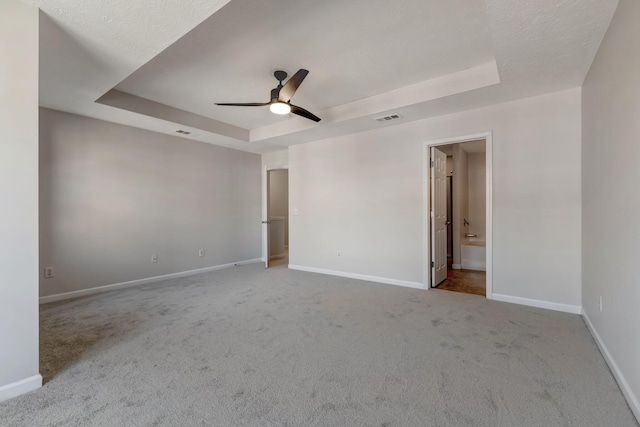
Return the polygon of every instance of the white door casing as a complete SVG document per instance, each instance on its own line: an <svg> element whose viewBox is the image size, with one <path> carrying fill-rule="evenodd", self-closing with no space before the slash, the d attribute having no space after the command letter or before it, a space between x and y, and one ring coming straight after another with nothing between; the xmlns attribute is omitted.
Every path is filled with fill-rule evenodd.
<svg viewBox="0 0 640 427"><path fill-rule="evenodd" d="M431 147L431 249L431 259L432 265L431 286L435 287L447 278L447 228L446 223L447 219L446 190L446 154L434 147Z"/></svg>
<svg viewBox="0 0 640 427"><path fill-rule="evenodd" d="M423 222L424 226L423 241L424 259L423 268L424 285L425 289L431 288L433 272L430 266L431 254L433 252L431 235L432 227L430 216L432 187L430 182L431 172L429 159L432 147L474 141L484 139L486 151L485 155L486 163L486 299L493 299L493 241L493 208L493 133L489 131L472 134L449 137L428 141L423 144L424 153L423 158L423 188L424 192L423 203Z"/></svg>

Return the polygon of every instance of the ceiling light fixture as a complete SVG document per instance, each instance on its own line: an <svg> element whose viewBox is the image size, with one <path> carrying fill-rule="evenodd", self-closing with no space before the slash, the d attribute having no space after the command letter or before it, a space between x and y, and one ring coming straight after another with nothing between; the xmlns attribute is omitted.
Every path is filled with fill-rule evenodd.
<svg viewBox="0 0 640 427"><path fill-rule="evenodd" d="M248 107L254 107L269 106L272 113L280 115L285 115L291 113L306 118L318 123L321 119L303 108L290 103L291 98L295 93L309 72L308 70L300 69L283 85L283 81L289 76L285 71L277 70L273 73L275 77L279 82L277 87L271 90L270 102L258 103L216 103L216 105L223 106Z"/></svg>
<svg viewBox="0 0 640 427"><path fill-rule="evenodd" d="M270 104L270 111L275 114L283 115L287 114L291 112L291 107L288 103L280 102L277 102Z"/></svg>

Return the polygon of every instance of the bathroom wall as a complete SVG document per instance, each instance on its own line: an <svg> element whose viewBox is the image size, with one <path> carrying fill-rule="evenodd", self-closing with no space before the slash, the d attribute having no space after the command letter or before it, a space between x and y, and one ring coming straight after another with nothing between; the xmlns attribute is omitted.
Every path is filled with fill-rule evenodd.
<svg viewBox="0 0 640 427"><path fill-rule="evenodd" d="M261 177L262 181L261 186L261 217L263 220L267 219L267 194L268 178L267 171L270 170L284 169L288 168L288 150L287 148L276 151L262 154L261 159ZM267 249L264 244L262 247L262 256L263 260L268 258ZM262 234L263 244L266 239L266 227L262 228L263 236ZM287 233L289 231L287 226ZM287 212L288 217L289 212Z"/></svg>
<svg viewBox="0 0 640 427"><path fill-rule="evenodd" d="M288 169L282 169L278 170L269 171L269 217L285 217L285 245L288 245L288 225L289 221L288 214Z"/></svg>
<svg viewBox="0 0 640 427"><path fill-rule="evenodd" d="M470 224L468 227L468 233L477 234L479 238L486 238L486 153L472 153L468 154L468 219Z"/></svg>
<svg viewBox="0 0 640 427"><path fill-rule="evenodd" d="M468 232L468 228L464 226L464 219L468 217L469 213L468 162L468 155L459 144L453 145L453 161L455 174L453 178L453 260L454 268L461 266L461 253L460 248L461 242L464 238L464 234Z"/></svg>

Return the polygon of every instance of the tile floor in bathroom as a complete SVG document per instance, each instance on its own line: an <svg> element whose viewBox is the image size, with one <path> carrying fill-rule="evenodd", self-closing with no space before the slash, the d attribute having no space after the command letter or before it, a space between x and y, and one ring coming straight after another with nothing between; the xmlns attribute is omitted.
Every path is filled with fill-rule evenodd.
<svg viewBox="0 0 640 427"><path fill-rule="evenodd" d="M468 270L460 270L449 268L447 270L447 279L437 286L437 289L466 293L484 296L486 295L486 271Z"/></svg>

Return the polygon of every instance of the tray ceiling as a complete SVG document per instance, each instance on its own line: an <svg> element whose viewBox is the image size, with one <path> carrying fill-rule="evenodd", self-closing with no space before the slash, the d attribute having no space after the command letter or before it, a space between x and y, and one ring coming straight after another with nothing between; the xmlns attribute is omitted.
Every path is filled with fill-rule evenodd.
<svg viewBox="0 0 640 427"><path fill-rule="evenodd" d="M22 0L41 8L41 106L174 135L177 128L193 131L182 137L258 153L297 143L390 125L373 120L388 113L398 113L403 117L394 124L581 86L617 5L617 0L537 0L533 2L506 0L356 0L346 1L288 0L170 0L155 2L148 0ZM276 82L271 73L277 68L293 73L303 67L311 72L292 101L322 117L319 124L294 116L275 117L267 108L215 107L214 102L265 102Z"/></svg>

